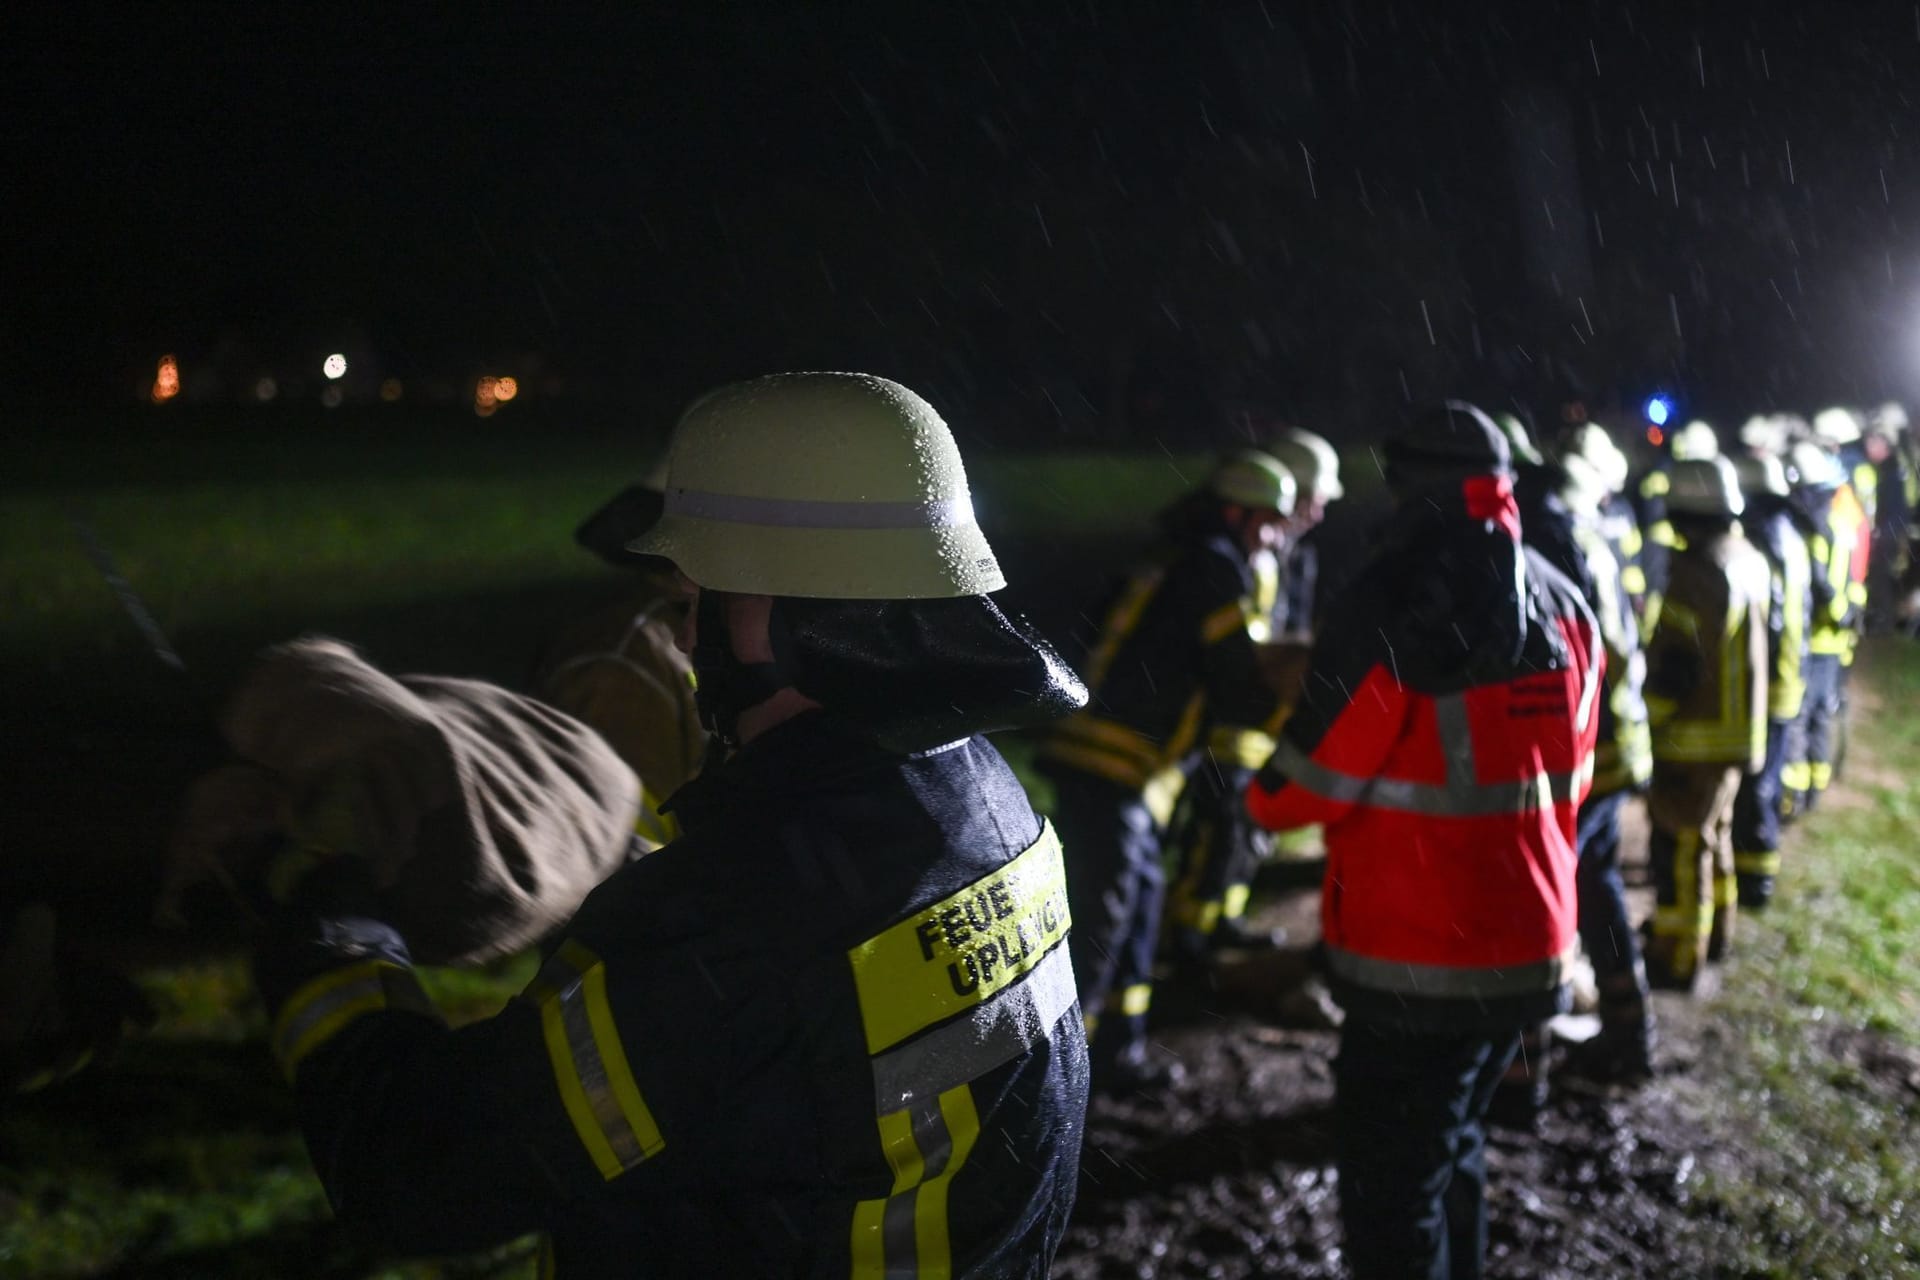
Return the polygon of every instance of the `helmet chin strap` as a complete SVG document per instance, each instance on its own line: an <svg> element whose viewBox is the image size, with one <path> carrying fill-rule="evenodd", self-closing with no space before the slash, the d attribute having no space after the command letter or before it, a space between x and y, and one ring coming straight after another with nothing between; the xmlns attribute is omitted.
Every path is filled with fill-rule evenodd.
<svg viewBox="0 0 1920 1280"><path fill-rule="evenodd" d="M739 746L738 720L743 712L766 701L791 684L780 661L745 663L735 655L726 604L726 593L702 590L698 600L697 639L691 656L697 677L696 704L703 725L730 748Z"/></svg>

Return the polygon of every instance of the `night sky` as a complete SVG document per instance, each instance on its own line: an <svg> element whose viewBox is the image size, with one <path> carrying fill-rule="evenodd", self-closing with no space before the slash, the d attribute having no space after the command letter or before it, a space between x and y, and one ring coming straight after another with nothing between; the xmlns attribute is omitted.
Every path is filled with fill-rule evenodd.
<svg viewBox="0 0 1920 1280"><path fill-rule="evenodd" d="M1710 414L1920 393L1920 9L1911 4L1295 4L622 5L597 18L494 6L330 8L293 18L232 6L10 12L0 50L8 165L3 346L16 396L49 402L124 403L166 350L233 387L346 347L372 369L425 380L514 365L552 375L556 392L608 398L641 381L666 398L781 365L867 366L1005 421L1120 435L1253 413L1368 423L1418 397L1455 392L1547 410L1568 397L1624 405L1660 384Z"/></svg>

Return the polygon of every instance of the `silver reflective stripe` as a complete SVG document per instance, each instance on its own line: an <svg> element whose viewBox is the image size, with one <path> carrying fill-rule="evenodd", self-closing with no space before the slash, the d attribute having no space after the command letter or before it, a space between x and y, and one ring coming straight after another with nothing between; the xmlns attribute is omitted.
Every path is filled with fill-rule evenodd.
<svg viewBox="0 0 1920 1280"><path fill-rule="evenodd" d="M665 496L664 510L667 514L730 522L790 528L847 529L912 529L960 527L976 524L970 497L965 495L942 501L838 501L768 498L670 488Z"/></svg>
<svg viewBox="0 0 1920 1280"><path fill-rule="evenodd" d="M577 975L560 987L556 998L579 1084L610 1148L623 1168L632 1168L648 1158L645 1147L634 1133L613 1091L593 1031L584 998L584 978Z"/></svg>
<svg viewBox="0 0 1920 1280"><path fill-rule="evenodd" d="M310 1001L280 1031L274 1042L274 1051L279 1060L286 1063L294 1050L312 1029L344 1007L370 998L377 998L382 1009L387 1005L386 989L380 974L376 971L332 990Z"/></svg>
<svg viewBox="0 0 1920 1280"><path fill-rule="evenodd" d="M1569 979L1574 952L1511 968L1471 968L1418 964L1367 957L1329 945L1326 952L1329 966L1336 975L1359 986L1406 995L1446 998L1492 998L1550 992Z"/></svg>
<svg viewBox="0 0 1920 1280"><path fill-rule="evenodd" d="M882 1235L886 1261L885 1276L906 1278L919 1277L916 1223L918 1194L923 1187L944 1172L952 1153L951 1137L937 1095L914 1105L909 1112L913 1140L924 1164L920 1182L888 1198L883 1215Z"/></svg>
<svg viewBox="0 0 1920 1280"><path fill-rule="evenodd" d="M1309 759L1295 745L1283 740L1275 752L1273 763L1289 780L1317 795L1341 803L1363 803L1373 807L1427 816L1468 817L1534 812L1576 798L1579 786L1592 774L1591 756L1576 770L1489 783L1453 779L1456 755L1448 753L1450 781L1441 784L1384 778L1364 778L1336 771ZM1470 754L1462 757L1462 769L1475 768Z"/></svg>
<svg viewBox="0 0 1920 1280"><path fill-rule="evenodd" d="M1075 1003L1077 991L1066 946L1059 944L1024 978L962 1016L906 1044L873 1057L876 1110L883 1115L917 1104L936 1105L940 1094L990 1072L1049 1039L1052 1027Z"/></svg>

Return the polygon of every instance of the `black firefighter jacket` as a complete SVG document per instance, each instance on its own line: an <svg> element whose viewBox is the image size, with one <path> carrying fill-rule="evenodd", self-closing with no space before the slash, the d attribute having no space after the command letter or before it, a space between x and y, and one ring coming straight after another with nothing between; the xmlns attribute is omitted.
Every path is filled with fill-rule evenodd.
<svg viewBox="0 0 1920 1280"><path fill-rule="evenodd" d="M496 1018L449 1031L419 997L398 935L336 909L282 930L259 964L278 1056L293 1080L312 1157L339 1216L397 1253L449 1252L547 1232L550 1273L560 1277L949 1275L1045 1277L1074 1199L1087 1094L1086 1043L1064 941L1069 922L1058 844L995 749L977 736L913 758L882 753L816 712L779 726L673 798L686 835L623 869L589 897L535 981Z"/></svg>

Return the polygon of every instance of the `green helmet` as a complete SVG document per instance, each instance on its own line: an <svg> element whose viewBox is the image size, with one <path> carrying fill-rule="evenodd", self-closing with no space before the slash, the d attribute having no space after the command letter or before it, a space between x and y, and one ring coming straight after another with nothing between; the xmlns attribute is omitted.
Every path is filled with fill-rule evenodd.
<svg viewBox="0 0 1920 1280"><path fill-rule="evenodd" d="M669 560L702 588L736 593L824 599L909 600L982 595L1004 587L1006 581L975 518L963 464L950 431L933 407L905 386L877 376L848 373L796 373L769 376L720 388L697 401L684 414L672 435L663 516L628 550Z"/></svg>
<svg viewBox="0 0 1920 1280"><path fill-rule="evenodd" d="M1677 461L1708 460L1718 457L1720 453L1718 438L1712 426L1703 420L1697 419L1688 423L1671 436L1671 455Z"/></svg>
<svg viewBox="0 0 1920 1280"><path fill-rule="evenodd" d="M1291 515L1295 505L1297 489L1295 478L1287 468L1269 454L1253 449L1242 449L1231 454L1218 465L1207 481L1208 490L1223 501L1247 508L1277 512L1282 515Z"/></svg>
<svg viewBox="0 0 1920 1280"><path fill-rule="evenodd" d="M1517 463L1525 463L1537 466L1544 462L1544 458L1535 446L1525 425L1517 415L1510 412L1502 412L1493 415L1495 423L1507 438L1512 459Z"/></svg>
<svg viewBox="0 0 1920 1280"><path fill-rule="evenodd" d="M1345 494L1339 478L1339 458L1332 445L1320 435L1298 428L1288 428L1266 444L1265 452L1280 462L1293 475L1300 490L1324 503L1340 499Z"/></svg>
<svg viewBox="0 0 1920 1280"><path fill-rule="evenodd" d="M1733 462L1723 457L1716 457L1684 459L1674 464L1666 497L1667 510L1674 515L1691 515L1731 519L1739 516L1745 507Z"/></svg>

